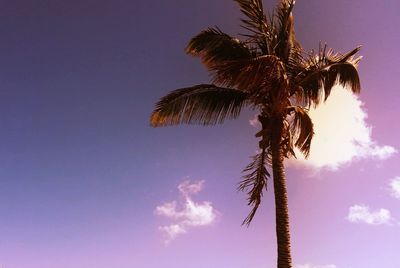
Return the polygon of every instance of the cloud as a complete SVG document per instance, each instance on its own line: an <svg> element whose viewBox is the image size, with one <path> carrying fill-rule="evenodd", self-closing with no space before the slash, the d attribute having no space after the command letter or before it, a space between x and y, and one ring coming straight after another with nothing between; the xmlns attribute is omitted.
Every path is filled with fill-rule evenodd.
<svg viewBox="0 0 400 268"><path fill-rule="evenodd" d="M261 128L261 124L258 119L258 115L256 115L258 114L254 115L254 117L249 120L249 123L252 127L257 128Z"/></svg>
<svg viewBox="0 0 400 268"><path fill-rule="evenodd" d="M211 224L215 221L217 214L216 210L213 207L211 202L207 201L199 203L194 202L191 198L191 195L199 192L203 189L204 181L191 182L187 180L178 185L178 189L184 198L185 200L181 205L181 209L179 209L176 201L164 203L156 207L155 214L166 217L174 221L173 225L161 226L158 229L164 233L167 238L165 242L168 243L174 239L179 235L187 233L188 229L193 228L191 227L207 226Z"/></svg>
<svg viewBox="0 0 400 268"><path fill-rule="evenodd" d="M172 201L174 202L166 203L156 207L155 213L158 215L162 215L167 217L170 218L177 218L179 214L176 210L176 201Z"/></svg>
<svg viewBox="0 0 400 268"><path fill-rule="evenodd" d="M349 208L349 212L347 218L350 222L357 223L365 223L371 225L389 225L394 221L389 210L382 208L378 210L372 211L371 212L369 207L364 205L354 205Z"/></svg>
<svg viewBox="0 0 400 268"><path fill-rule="evenodd" d="M295 268L336 268L336 265L331 264L323 265L315 265L311 264L307 263L309 264L297 265L296 264Z"/></svg>
<svg viewBox="0 0 400 268"><path fill-rule="evenodd" d="M310 156L306 161L299 151L295 152L299 160L289 162L295 165L299 164L309 166L318 169L325 168L335 170L345 164L352 162L352 160L369 158L382 160L387 158L397 152L396 148L385 145L379 145L371 138L372 127L366 123L367 114L363 107L362 101L355 95L348 90L339 86L335 86L326 102L322 103L316 108L311 107L309 114L313 121L315 135L312 142Z"/></svg>
<svg viewBox="0 0 400 268"><path fill-rule="evenodd" d="M374 146L370 152L371 156L375 157L379 159L383 160L389 157L398 151L393 147L385 145L386 146Z"/></svg>
<svg viewBox="0 0 400 268"><path fill-rule="evenodd" d="M400 177L395 177L395 178L391 180L389 184L390 188L391 195L396 198L399 199L400 199Z"/></svg>
<svg viewBox="0 0 400 268"><path fill-rule="evenodd" d="M159 229L160 231L165 232L168 238L167 242L168 241L175 239L178 235L186 233L186 231L183 227L178 224L172 224L174 225L164 226L160 226Z"/></svg>
<svg viewBox="0 0 400 268"><path fill-rule="evenodd" d="M179 191L186 196L190 194L194 194L200 192L203 188L204 182L206 181L202 180L197 182L192 183L188 180L185 181L179 185L178 186Z"/></svg>
<svg viewBox="0 0 400 268"><path fill-rule="evenodd" d="M215 218L214 210L210 202L194 203L188 196L182 210L178 210L176 207L176 202L165 203L159 206L157 206L155 211L157 215L161 215L171 219L178 220L182 223L187 226L201 226L211 224Z"/></svg>

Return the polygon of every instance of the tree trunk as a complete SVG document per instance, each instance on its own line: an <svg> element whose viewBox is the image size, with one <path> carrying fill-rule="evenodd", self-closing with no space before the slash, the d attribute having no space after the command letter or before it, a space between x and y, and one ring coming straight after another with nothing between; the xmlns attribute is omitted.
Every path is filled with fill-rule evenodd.
<svg viewBox="0 0 400 268"><path fill-rule="evenodd" d="M292 266L289 223L288 204L286 181L283 160L283 153L281 145L281 140L283 128L283 121L281 118L277 118L273 124L273 130L271 134L271 142L272 164L274 187L275 204L276 214L276 229L278 250L277 268L291 268Z"/></svg>

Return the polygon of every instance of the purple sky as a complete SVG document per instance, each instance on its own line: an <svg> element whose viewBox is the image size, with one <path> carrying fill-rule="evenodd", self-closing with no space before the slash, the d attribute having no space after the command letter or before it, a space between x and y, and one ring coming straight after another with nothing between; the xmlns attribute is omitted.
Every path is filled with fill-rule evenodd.
<svg viewBox="0 0 400 268"><path fill-rule="evenodd" d="M215 25L233 35L242 30L238 27L240 15L237 5L232 0L170 1L87 0L71 1L37 0L5 0L0 3L0 140L0 268L134 268L222 268L254 268L275 267L276 247L272 190L268 192L258 214L249 229L239 225L249 211L244 194L235 192L240 174L257 148L256 129L250 124L254 111L245 111L239 119L214 127L187 126L153 129L149 125L148 118L158 98L175 88L207 82L209 77L199 60L185 55L183 50L189 39L203 29ZM375 1L369 0L299 0L294 10L296 35L307 50L317 48L320 40L343 53L362 43L360 71L362 92L359 98L339 93L314 119L319 122L320 139L315 148L328 148L308 162L287 162L293 257L296 268L399 268L400 208L399 123L400 75L398 48L400 41L400 2L396 0ZM266 9L273 7L277 1L263 1Z"/></svg>

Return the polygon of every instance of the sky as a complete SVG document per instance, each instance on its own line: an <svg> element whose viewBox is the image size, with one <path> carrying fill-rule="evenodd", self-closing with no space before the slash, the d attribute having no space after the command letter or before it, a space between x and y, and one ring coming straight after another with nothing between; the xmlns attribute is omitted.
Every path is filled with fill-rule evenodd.
<svg viewBox="0 0 400 268"><path fill-rule="evenodd" d="M210 78L198 59L185 55L184 49L189 39L207 27L217 25L232 36L244 31L238 27L241 15L236 3L230 0L168 1L89 0L71 1L49 0L2 0L0 4L0 248L0 268L134 268L183 267L200 268L254 268L275 267L276 247L272 182L258 213L249 228L240 225L249 211L245 194L236 191L241 172L257 149L258 142L254 136L259 127L254 119L255 111L245 110L239 119L212 127L190 126L150 128L149 117L156 101L172 89L209 82ZM362 89L358 97L337 86L325 104L310 113L314 121L316 134L309 159L286 160L293 261L296 268L399 268L400 206L399 128L400 72L397 52L400 36L398 32L400 3L396 0L374 1L370 0L298 0L294 10L296 35L307 52L324 42L337 51L346 52L358 45L363 45L360 53L363 57L359 67ZM270 10L278 2L264 0L265 9Z"/></svg>

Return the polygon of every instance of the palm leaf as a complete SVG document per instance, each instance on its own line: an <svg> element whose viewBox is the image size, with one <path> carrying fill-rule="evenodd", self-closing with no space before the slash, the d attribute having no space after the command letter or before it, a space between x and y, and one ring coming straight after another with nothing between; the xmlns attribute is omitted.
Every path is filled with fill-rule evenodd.
<svg viewBox="0 0 400 268"><path fill-rule="evenodd" d="M214 85L202 84L191 87L178 89L171 92L167 95L161 98L151 116L150 122L153 127L157 127L169 125L175 125L184 123L188 124L195 123L206 125L213 125L217 123L222 123L226 118L230 119L238 117L242 107L246 104L248 94L238 90L218 87Z"/></svg>
<svg viewBox="0 0 400 268"><path fill-rule="evenodd" d="M273 36L273 29L272 25L268 23L267 19L264 13L262 0L234 0L239 4L241 12L246 16L246 19L241 19L242 24L241 27L249 31L251 33L243 35L249 38L250 41L256 43L263 53L264 54L270 54L270 47L269 41Z"/></svg>
<svg viewBox="0 0 400 268"><path fill-rule="evenodd" d="M266 20L266 16L264 15L263 6L262 0L234 0L239 4L240 8L240 11L248 18L240 20L244 23L245 28L249 28L251 30L256 32L263 33L267 26Z"/></svg>
<svg viewBox="0 0 400 268"><path fill-rule="evenodd" d="M262 149L262 151L258 154L253 157L253 161L243 170L244 173L248 173L243 176L243 179L238 186L238 190L246 192L248 195L248 205L253 207L248 215L243 222L243 225L249 225L253 219L260 204L263 193L264 188L267 189L267 180L270 175L266 168L267 162L267 154L266 149Z"/></svg>
<svg viewBox="0 0 400 268"><path fill-rule="evenodd" d="M343 55L339 54L335 54L330 50L326 50L326 46L320 48L318 55L311 54L308 60L305 64L305 68L301 71L299 73L296 79L298 80L297 85L301 87L303 92L306 104L315 103L313 104L318 104L323 94L326 100L329 96L332 88L335 84L339 84L350 89L353 93L359 93L360 89L360 81L357 69L357 65L360 59L353 56L360 50L360 46Z"/></svg>
<svg viewBox="0 0 400 268"><path fill-rule="evenodd" d="M190 40L190 41L186 48L186 52L191 55L200 57L205 65L210 68L215 65L231 60L245 59L251 57L251 52L249 48L242 42L224 33L218 28L208 28Z"/></svg>
<svg viewBox="0 0 400 268"><path fill-rule="evenodd" d="M303 50L300 44L297 40L295 35L294 26L294 19L292 13L295 4L295 0L283 0L278 7L277 15L276 16L278 20L278 30L275 53L277 54L286 65L287 72L290 77L295 77L299 70L299 67L301 67L303 62Z"/></svg>
<svg viewBox="0 0 400 268"><path fill-rule="evenodd" d="M276 16L278 20L279 30L279 34L282 35L287 34L290 30L292 25L291 16L295 4L295 0L281 0L280 4L279 4L276 12Z"/></svg>
<svg viewBox="0 0 400 268"><path fill-rule="evenodd" d="M297 43L294 36L294 29L292 11L294 7L295 1L293 0L282 0L277 9L276 15L278 22L278 32L277 39L276 54L286 62L289 58L290 54L292 53L291 50Z"/></svg>
<svg viewBox="0 0 400 268"><path fill-rule="evenodd" d="M279 79L278 72L282 69L278 58L271 55L267 55L248 59L228 61L221 64L213 66L211 70L213 73L213 82L219 85L224 86L237 88L249 92L253 92L257 90L266 89L274 80Z"/></svg>
<svg viewBox="0 0 400 268"><path fill-rule="evenodd" d="M313 125L312 121L307 112L304 108L298 106L296 107L292 107L293 120L292 120L290 129L291 135L294 139L294 144L307 158L310 152L311 142L314 134Z"/></svg>

